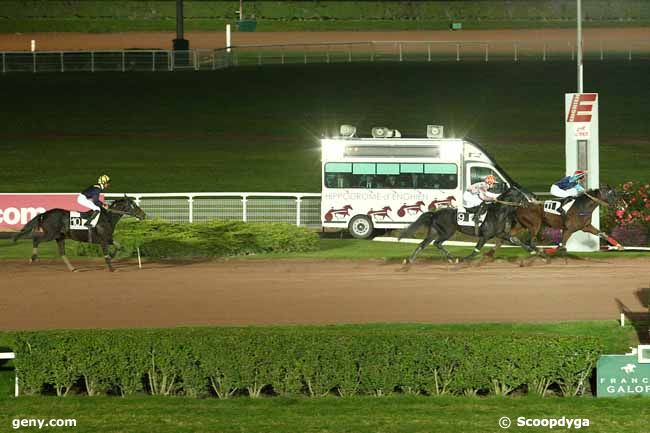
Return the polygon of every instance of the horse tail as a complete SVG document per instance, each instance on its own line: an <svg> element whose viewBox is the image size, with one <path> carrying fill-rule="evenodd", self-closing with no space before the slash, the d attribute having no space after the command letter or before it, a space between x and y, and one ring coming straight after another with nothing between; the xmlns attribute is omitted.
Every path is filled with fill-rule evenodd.
<svg viewBox="0 0 650 433"><path fill-rule="evenodd" d="M424 212L417 220L412 223L404 230L400 234L398 238L399 239L412 236L415 232L420 226L425 224L430 226L432 224L435 214L432 212Z"/></svg>
<svg viewBox="0 0 650 433"><path fill-rule="evenodd" d="M29 221L19 232L12 236L12 240L15 244L18 239L26 235L36 229L41 225L44 214L39 214Z"/></svg>

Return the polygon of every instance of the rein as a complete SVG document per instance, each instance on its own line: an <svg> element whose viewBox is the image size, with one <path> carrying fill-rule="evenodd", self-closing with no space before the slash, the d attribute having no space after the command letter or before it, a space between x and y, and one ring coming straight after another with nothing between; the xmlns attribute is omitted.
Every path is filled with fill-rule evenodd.
<svg viewBox="0 0 650 433"><path fill-rule="evenodd" d="M129 213L122 211L114 209L108 208L109 209L104 209L108 212L120 215L130 215Z"/></svg>
<svg viewBox="0 0 650 433"><path fill-rule="evenodd" d="M501 204L509 206L518 207L526 207L523 205L518 203L505 201L499 200L497 199L493 201L496 203Z"/></svg>
<svg viewBox="0 0 650 433"><path fill-rule="evenodd" d="M591 195L585 191L584 194L590 199L600 205L607 207L609 206L609 203L606 202L598 198Z"/></svg>

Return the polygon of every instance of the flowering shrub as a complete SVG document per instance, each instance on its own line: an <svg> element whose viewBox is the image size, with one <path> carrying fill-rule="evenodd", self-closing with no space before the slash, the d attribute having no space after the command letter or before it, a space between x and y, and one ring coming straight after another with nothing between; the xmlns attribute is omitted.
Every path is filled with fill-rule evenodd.
<svg viewBox="0 0 650 433"><path fill-rule="evenodd" d="M624 245L633 246L639 246L646 245L650 231L650 183L645 183L629 181L623 184L618 189L622 194L628 206L624 209L612 209L604 210L603 219L603 229L611 231L611 235L618 240Z"/></svg>
<svg viewBox="0 0 650 433"><path fill-rule="evenodd" d="M562 238L562 233L560 229L553 228L549 227L544 227L541 233L541 241L546 245L552 245L559 244Z"/></svg>

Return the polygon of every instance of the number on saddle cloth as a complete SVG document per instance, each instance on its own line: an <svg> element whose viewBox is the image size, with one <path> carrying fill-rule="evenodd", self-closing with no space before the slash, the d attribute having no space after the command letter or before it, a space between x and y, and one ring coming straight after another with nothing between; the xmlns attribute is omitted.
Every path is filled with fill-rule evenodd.
<svg viewBox="0 0 650 433"><path fill-rule="evenodd" d="M93 212L92 210L84 212L70 211L70 221L69 219L70 230L88 230L88 227L84 224L86 224L87 220ZM91 222L92 227L95 227L99 219L101 212L94 217L92 223Z"/></svg>
<svg viewBox="0 0 650 433"><path fill-rule="evenodd" d="M558 200L548 200L544 201L544 211L551 214L560 215L559 208L562 207L566 213L572 206L575 202L575 198L569 197L564 199Z"/></svg>
<svg viewBox="0 0 650 433"><path fill-rule="evenodd" d="M474 217L475 212L460 212L460 210L457 214L457 224L461 226L475 227ZM487 212L483 212L480 216L479 220L482 224L486 217Z"/></svg>

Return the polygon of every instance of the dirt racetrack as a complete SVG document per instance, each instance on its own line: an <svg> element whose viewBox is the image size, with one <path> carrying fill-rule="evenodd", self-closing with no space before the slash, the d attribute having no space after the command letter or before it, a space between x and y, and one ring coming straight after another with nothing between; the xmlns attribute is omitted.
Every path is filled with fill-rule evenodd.
<svg viewBox="0 0 650 433"><path fill-rule="evenodd" d="M88 328L93 327L160 327L190 325L311 324L384 322L421 322L426 323L615 320L619 317L619 302L633 312L645 312L637 293L648 290L650 259L614 258L606 256L597 260L572 260L554 259L549 265L537 260L526 268L508 261L473 265L449 265L424 259L405 272L400 264L379 261L241 260L183 263L170 262L146 263L141 271L134 262L118 262L118 273L105 272L101 261L76 261L83 272L69 273L60 261L51 259L31 266L23 261L0 261L0 329Z"/></svg>
<svg viewBox="0 0 650 433"><path fill-rule="evenodd" d="M232 42L233 46L250 45L298 44L385 41L525 41L529 42L542 41L554 43L561 42L565 46L576 43L575 29L515 29L511 30L464 30L459 32L443 31L388 31L360 32L340 31L318 32L232 32ZM36 40L36 50L41 51L110 50L118 50L135 48L146 49L171 49L172 41L176 36L174 32L77 33L71 32L52 32L50 33L28 33L0 34L0 51L29 51L31 40ZM583 34L586 49L596 49L600 41L604 41L607 49L628 49L631 41L648 41L650 37L650 28L646 27L630 28L585 28ZM190 41L190 48L213 49L226 47L225 30L210 32L186 32L184 37Z"/></svg>

